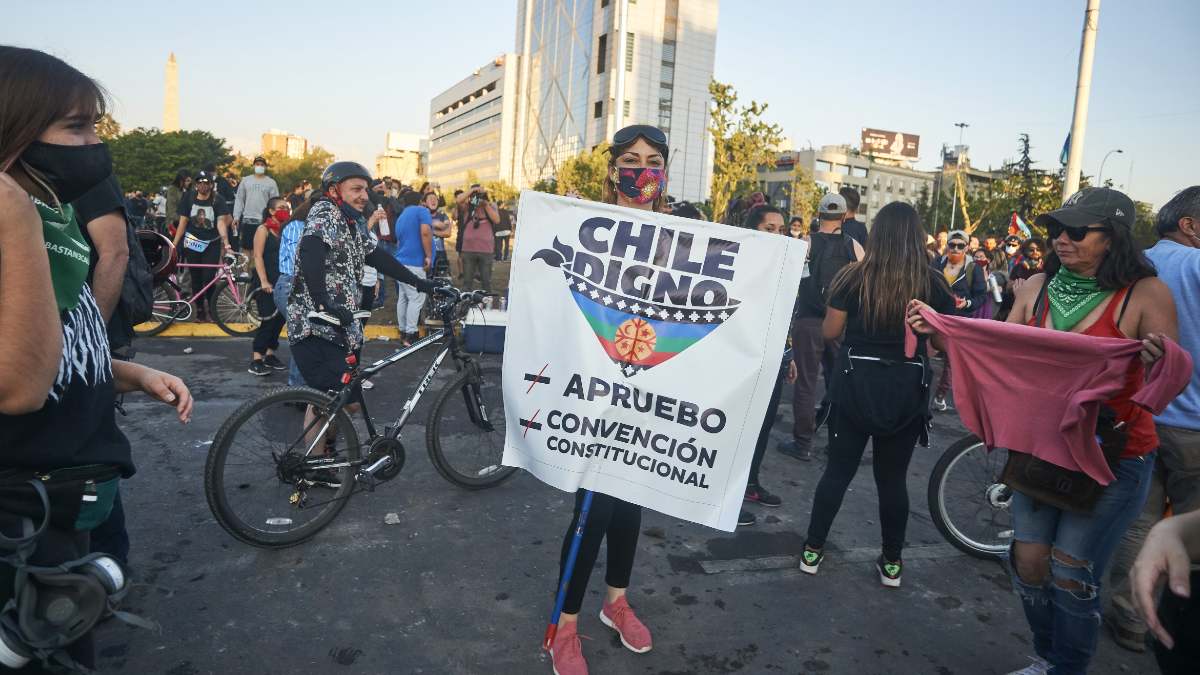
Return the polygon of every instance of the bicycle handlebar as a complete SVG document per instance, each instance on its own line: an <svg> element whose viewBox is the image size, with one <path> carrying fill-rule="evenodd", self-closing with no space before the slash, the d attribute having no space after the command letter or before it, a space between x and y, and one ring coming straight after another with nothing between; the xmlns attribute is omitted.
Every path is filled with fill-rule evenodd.
<svg viewBox="0 0 1200 675"><path fill-rule="evenodd" d="M244 266L249 260L248 256L238 252L228 252L223 254L223 261L230 266Z"/></svg>

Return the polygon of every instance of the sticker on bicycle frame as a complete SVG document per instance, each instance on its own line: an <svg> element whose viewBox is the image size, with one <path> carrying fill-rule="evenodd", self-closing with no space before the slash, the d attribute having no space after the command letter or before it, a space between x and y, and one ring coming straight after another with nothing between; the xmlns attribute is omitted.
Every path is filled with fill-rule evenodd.
<svg viewBox="0 0 1200 675"><path fill-rule="evenodd" d="M183 245L187 249L199 253L203 253L212 242L199 239L189 233L185 233Z"/></svg>
<svg viewBox="0 0 1200 675"><path fill-rule="evenodd" d="M524 468L549 485L572 493L583 487L674 516L727 531L735 529L752 457L777 378L808 245L803 240L662 214L525 191L520 202L522 232L513 255L503 369L506 428L505 465Z"/></svg>

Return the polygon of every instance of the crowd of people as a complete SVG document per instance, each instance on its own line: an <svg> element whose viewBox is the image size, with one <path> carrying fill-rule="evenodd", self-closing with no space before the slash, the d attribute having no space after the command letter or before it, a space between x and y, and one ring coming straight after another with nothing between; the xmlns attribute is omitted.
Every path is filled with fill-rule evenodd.
<svg viewBox="0 0 1200 675"><path fill-rule="evenodd" d="M952 357L957 333L993 336L1001 327L1022 326L1020 338L1057 346L1068 332L1091 346L1135 339L1136 353L1112 357L1118 384L1104 383L1105 427L1097 426L1112 475L1095 503L1075 509L1016 490L1011 503L1015 534L1008 561L1037 655L1023 673L1085 673L1100 634L1102 580L1110 565L1114 591L1108 615L1119 643L1137 649L1153 631L1163 672L1186 672L1198 659L1196 601L1189 596L1188 563L1200 558L1200 373L1184 353L1200 354L1200 185L1181 190L1157 215L1161 241L1144 254L1133 244L1133 201L1111 188L1086 188L1034 222L1048 237L975 238L961 230L929 236L915 208L897 201L874 212L870 225L858 219L859 195L850 188L821 197L816 222L808 225L752 194L733 225L809 241L787 344L760 431L743 498L747 506L781 507L784 501L761 484L761 468L785 384L793 387L793 437L778 449L787 458L812 462L819 428L830 434L798 567L815 576L827 557L837 515L870 441L882 540L874 568L882 587L900 587L908 514L907 468L918 443L927 444L932 409L977 408L991 397L1010 401L1014 377L1066 400L1080 393L1027 364L1034 351L987 344L988 360ZM385 279L396 280L397 319L411 341L424 297L450 281L447 240L459 251L459 285L490 290L493 263L505 257L515 218L476 184L444 200L433 185L409 189L354 162L333 162L315 186L297 185L281 196L264 157L256 158L251 176L181 171L163 195L122 194L93 126L106 101L92 79L53 56L34 50L0 46L0 162L0 532L29 535L0 551L0 639L32 658L53 657L93 666L90 625L51 648L33 648L13 617L25 595L13 592L31 565L71 567L90 564L89 550L125 564L129 545L117 486L134 471L130 444L115 421L116 394L139 391L174 407L181 422L189 422L193 404L186 384L174 376L114 357L113 323L120 320L127 220L146 203L143 219L174 214L161 223L188 260L204 261L238 250L249 256L264 320L253 340L250 372L258 376L288 368L277 355L285 324L291 360L288 382L325 390L339 388L347 350L359 352L365 339L363 313L385 295ZM607 541L606 586L598 618L634 654L652 650L653 635L628 598L640 538L641 506L605 494L593 495L551 652L556 675L588 673L577 624L601 545ZM703 219L695 205L666 199L670 146L661 128L635 124L613 134L603 201L626 208ZM1035 446L1069 446L1059 427L1036 414L1009 411ZM1182 394L1167 392L1157 418L1140 404L1145 389L1162 380L1188 382ZM582 490L565 529L560 563L564 568L585 500ZM328 470L310 475L311 484L337 487L338 473ZM950 392L949 382L973 382L978 391ZM49 505L46 523L34 529L40 500ZM1155 587L1164 576L1169 584L1159 608ZM936 384L931 354L940 354L942 375ZM754 513L745 510L738 525L753 525ZM1167 503L1177 516L1163 520Z"/></svg>

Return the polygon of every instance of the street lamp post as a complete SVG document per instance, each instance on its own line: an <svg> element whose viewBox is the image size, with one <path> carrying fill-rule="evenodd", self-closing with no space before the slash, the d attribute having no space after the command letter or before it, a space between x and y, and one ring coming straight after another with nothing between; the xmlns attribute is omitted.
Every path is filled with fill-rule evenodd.
<svg viewBox="0 0 1200 675"><path fill-rule="evenodd" d="M961 171L963 146L963 134L965 129L969 124L962 122L953 124L960 129L959 143L956 149L956 162L955 181L952 202L951 218L949 230L953 232L955 221L955 213L957 206L957 189L959 173Z"/></svg>
<svg viewBox="0 0 1200 675"><path fill-rule="evenodd" d="M1105 163L1110 155L1115 153L1119 154L1123 154L1123 149L1114 149L1107 152L1103 158L1100 167L1097 179L1097 187L1103 187L1103 172Z"/></svg>

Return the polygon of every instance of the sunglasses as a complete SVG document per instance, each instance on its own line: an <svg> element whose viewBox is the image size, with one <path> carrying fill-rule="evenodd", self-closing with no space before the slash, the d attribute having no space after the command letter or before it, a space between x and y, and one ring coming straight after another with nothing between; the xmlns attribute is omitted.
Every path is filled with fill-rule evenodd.
<svg viewBox="0 0 1200 675"><path fill-rule="evenodd" d="M663 146L667 146L667 138L665 132L658 128L650 125L637 124L628 126L621 129L616 132L613 137L613 145L623 145L631 143L640 136L645 138L653 144Z"/></svg>
<svg viewBox="0 0 1200 675"><path fill-rule="evenodd" d="M955 250L964 250L967 248L967 244L963 243L949 243L947 248Z"/></svg>
<svg viewBox="0 0 1200 675"><path fill-rule="evenodd" d="M1087 237L1088 233L1093 231L1104 232L1111 232L1112 228L1103 226L1093 227L1089 226L1079 227L1069 227L1056 222L1051 222L1047 224L1047 232L1050 240L1056 240L1065 232L1071 241L1078 242L1082 241Z"/></svg>

